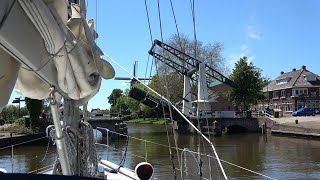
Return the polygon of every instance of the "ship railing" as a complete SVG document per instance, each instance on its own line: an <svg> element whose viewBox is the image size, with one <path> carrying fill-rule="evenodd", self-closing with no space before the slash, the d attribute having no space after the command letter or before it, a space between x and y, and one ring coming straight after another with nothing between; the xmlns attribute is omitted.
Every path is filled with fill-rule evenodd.
<svg viewBox="0 0 320 180"><path fill-rule="evenodd" d="M32 160L36 159L40 162L44 161L48 155L48 151L50 140L47 136L42 136L44 137L37 138L23 142L10 145L9 146L1 147L0 150L11 149L11 173L15 173L14 169L15 169L15 153L15 148L22 145L26 145L32 143L45 139L48 139L48 145L44 156L36 156L32 158L28 159L28 160ZM53 169L53 165L54 164L43 167L37 168L34 170L25 173L36 173L47 172ZM49 153L51 154L56 154L55 150L54 152Z"/></svg>
<svg viewBox="0 0 320 180"><path fill-rule="evenodd" d="M185 152L191 153L193 157L196 155L204 156L211 159L217 160L217 158L209 154L202 153L193 151L189 149L185 148L173 147L168 145L155 142L144 139L139 138L132 136L127 135L129 134L124 134L113 131L106 128L101 127L97 127L96 130L96 134L98 130L98 129L103 130L105 130L107 135L107 140L106 144L99 143L96 141L96 145L104 147L107 149L107 160L109 160L109 154L110 150L114 150L119 151L126 154L143 159L145 161L149 160L148 159L147 144L150 144L159 146L174 149L172 150L177 150L181 152L181 155ZM127 152L124 150L110 146L109 141L109 136L110 138L112 133L120 137L123 137L133 139L138 141L142 141L144 144L144 157L143 155L139 155ZM225 160L220 159L220 161L231 166L244 170L263 177L269 179L275 180L275 178L274 178L246 168L227 161ZM163 163L157 160L157 164L165 166L169 165L164 163ZM177 170L181 172L181 168L175 168L175 170ZM201 177L206 180L207 178ZM96 139L97 141L97 133L96 135ZM182 170L184 173L185 171Z"/></svg>

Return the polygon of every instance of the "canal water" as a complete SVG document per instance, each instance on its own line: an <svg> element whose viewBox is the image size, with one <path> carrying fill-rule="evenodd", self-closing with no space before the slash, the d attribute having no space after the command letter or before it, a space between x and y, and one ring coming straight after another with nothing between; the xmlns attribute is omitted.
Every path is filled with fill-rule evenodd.
<svg viewBox="0 0 320 180"><path fill-rule="evenodd" d="M227 135L225 134L220 137L212 137L210 138L214 145L220 158L225 161L251 170L276 179L320 179L320 140L292 137L277 136L269 134L265 136L250 133L252 134L239 134ZM186 151L179 158L181 166L179 164L176 149L171 149L172 159L171 161L168 145L168 141L166 127L162 125L138 124L128 124L128 132L130 136L147 140L157 143L153 144L131 138L127 139L125 138L109 140L110 145L113 148L108 150L102 146L97 146L97 152L98 156L104 159L109 159L118 164L122 161L126 167L134 168L139 162L144 162L146 158L155 168L154 179L175 179L174 176L181 180L180 170L173 171L173 166L178 169L183 169L183 177L186 179L199 179L199 173L201 170L203 178L209 178L210 174L213 179L223 179L216 160L203 156L200 157L196 154L192 154ZM14 172L29 172L41 167L51 165L54 161L56 156L54 147L47 147L45 142L43 145L22 146L14 148L13 165ZM182 149L186 148L193 151L214 155L210 147L209 144L203 141L196 135L178 135L176 138L177 146ZM268 179L268 178L245 170L230 164L221 162L229 179ZM0 167L11 171L12 167L11 154L11 149L0 150ZM96 140L100 143L107 143L107 139L97 132ZM175 142L172 134L169 134L170 147L175 147ZM199 158L203 165L199 166ZM43 160L46 150L47 154ZM122 150L117 152L115 149ZM163 144L167 146L159 145Z"/></svg>

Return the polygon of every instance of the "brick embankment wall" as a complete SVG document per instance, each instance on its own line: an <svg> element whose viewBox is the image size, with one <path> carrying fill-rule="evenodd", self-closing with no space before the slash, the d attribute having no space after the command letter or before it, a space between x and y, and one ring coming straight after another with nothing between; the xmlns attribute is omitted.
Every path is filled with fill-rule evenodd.
<svg viewBox="0 0 320 180"><path fill-rule="evenodd" d="M266 128L271 129L276 123L276 122L268 118L261 117L263 118L256 118L258 119L259 127L262 127L263 124L266 124Z"/></svg>
<svg viewBox="0 0 320 180"><path fill-rule="evenodd" d="M18 144L33 140L44 137L47 135L44 133L39 133L39 134L21 135L14 136L10 137L4 137L0 138L0 148L7 147L9 146ZM42 141L47 141L47 138L43 138L43 139L36 141L32 141L34 142L26 143L29 145L33 143L39 143L39 141L44 142Z"/></svg>

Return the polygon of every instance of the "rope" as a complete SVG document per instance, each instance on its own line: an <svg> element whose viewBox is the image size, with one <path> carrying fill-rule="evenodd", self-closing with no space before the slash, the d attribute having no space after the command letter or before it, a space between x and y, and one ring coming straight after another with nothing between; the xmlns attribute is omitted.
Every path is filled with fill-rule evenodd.
<svg viewBox="0 0 320 180"><path fill-rule="evenodd" d="M197 38L196 33L195 18L195 9L194 0L190 0L191 9L192 13L193 28L194 34L194 41L195 55L195 59L197 59Z"/></svg>
<svg viewBox="0 0 320 180"><path fill-rule="evenodd" d="M195 15L194 4L194 0L190 0L191 9L192 15L193 24L194 38L194 54L196 60L197 57L197 40L196 36L195 19ZM197 121L200 132L201 132L201 126L198 113L199 107L199 102L197 102L197 109L196 113L197 117ZM200 168L200 174L199 172L200 178L201 180L202 173ZM211 165L209 166L210 170L210 176L211 174ZM202 146L200 144L199 146L199 151L201 151L200 147ZM201 157L199 154L199 161L201 161ZM204 143L202 138L202 143L204 147ZM199 139L200 139L200 135L198 134ZM210 133L209 135L209 140L210 138ZM206 111L205 109L204 114ZM201 139L199 142L200 143ZM209 163L210 165L210 162Z"/></svg>
<svg viewBox="0 0 320 180"><path fill-rule="evenodd" d="M36 141L46 138L48 137L40 137L42 138L38 138L31 140L20 143L15 144L1 148L0 149L1 150L10 148L21 145Z"/></svg>
<svg viewBox="0 0 320 180"><path fill-rule="evenodd" d="M171 9L173 14L174 21L177 33L179 45L180 45L180 50L184 52L183 47L182 49L182 44L179 31L177 23L175 14L173 6L172 0L170 0Z"/></svg>
<svg viewBox="0 0 320 180"><path fill-rule="evenodd" d="M160 29L161 41L164 42L163 39L163 33L162 24L161 15L160 6L160 2L161 1L157 0L158 12L159 23ZM166 76L164 76L165 81L166 93L168 100L169 98L168 84ZM169 109L170 119L171 119L171 123L174 124L172 113L171 107L169 103L169 101L167 101ZM175 132L173 132L173 135L176 148L177 148L177 141ZM181 164L180 161L178 151L177 152L177 157L179 165ZM161 54L162 52L162 57L164 57L164 55L165 55L163 46L162 45L162 50ZM166 128L167 132L167 137L168 135L168 131ZM169 141L169 136L168 139ZM172 154L171 155L172 157ZM174 165L173 166L174 168Z"/></svg>
<svg viewBox="0 0 320 180"><path fill-rule="evenodd" d="M199 166L199 174L203 173L201 171L202 162L197 160L197 159L194 155L194 154L189 151L186 151L189 149L185 148L184 148L181 153L181 168L179 169L181 169L180 173L181 171L181 176L182 180L183 180L183 173L182 175L183 171L183 165L182 167L183 162L182 164L183 159L182 157L184 153L185 152L189 152L195 160Z"/></svg>
<svg viewBox="0 0 320 180"><path fill-rule="evenodd" d="M147 18L148 22L149 32L151 40L151 45L153 43L153 39L152 34L150 20L148 10L147 2L146 1L148 0L145 0L145 6Z"/></svg>
<svg viewBox="0 0 320 180"><path fill-rule="evenodd" d="M48 137L48 142L45 154L42 160L38 162L43 162L46 158L50 144L50 139Z"/></svg>
<svg viewBox="0 0 320 180"><path fill-rule="evenodd" d="M95 17L96 15L95 20L96 18L95 27L96 33L94 34L95 36L95 41L97 45L97 43L98 39L97 41L98 37L97 39L98 25L98 14L97 16L98 12L98 0L96 0L96 4L94 5L96 5L95 10Z"/></svg>
<svg viewBox="0 0 320 180"><path fill-rule="evenodd" d="M178 108L173 105L168 99L161 95L151 88L142 83L142 81L135 77L118 63L112 58L109 55L105 54L107 58L108 58L118 66L132 77L134 78L148 89L164 100L176 110L184 119L197 133L201 134L201 135L210 145L214 153L217 158L219 166L223 174L225 179L227 179L227 177L222 166L219 158L216 151L214 146L207 137L203 134L202 134L200 130L196 128L192 122L187 118L185 116L182 112L180 112Z"/></svg>
<svg viewBox="0 0 320 180"><path fill-rule="evenodd" d="M115 171L118 172L119 172L120 168L123 167L124 164L126 159L127 152L129 139L129 136L127 136L126 147L124 153L124 155L123 155L121 160L118 166L119 166L117 170Z"/></svg>
<svg viewBox="0 0 320 180"><path fill-rule="evenodd" d="M48 169L48 170L54 167L52 166L54 165L50 165L40 168L37 169L32 171L26 172L29 174L36 172L39 172L41 170Z"/></svg>
<svg viewBox="0 0 320 180"><path fill-rule="evenodd" d="M97 127L97 129L104 129L109 131L110 132L121 136L128 137L131 139L134 139L139 141L143 141L151 144L156 145L163 147L169 148L169 146L164 144L162 144L155 142L139 138L135 137L109 130L106 128ZM254 171L238 165L232 163L224 160L220 159L220 161L232 166L237 167L244 170L248 171L257 175L259 175L267 178L270 179L276 180L276 179L260 173ZM176 149L180 151L185 151L199 155L199 154L203 156L204 156L218 160L218 158L209 154L206 154L193 151L190 150L185 148L184 149L180 148L170 147ZM117 149L115 148L104 144L96 143L97 145L104 146L114 149ZM126 153L132 155L133 155L140 158L145 159L145 157L140 156L132 154L133 153Z"/></svg>

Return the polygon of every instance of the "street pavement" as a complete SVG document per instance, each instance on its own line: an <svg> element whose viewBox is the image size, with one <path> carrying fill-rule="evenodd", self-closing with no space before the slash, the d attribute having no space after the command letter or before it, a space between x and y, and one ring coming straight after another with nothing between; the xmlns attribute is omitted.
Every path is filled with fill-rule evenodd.
<svg viewBox="0 0 320 180"><path fill-rule="evenodd" d="M270 118L280 124L290 125L291 126L307 128L312 129L319 129L320 131L320 115L318 114L315 116L295 116L297 117L291 116L276 118ZM296 124L296 120L298 120L298 124Z"/></svg>

